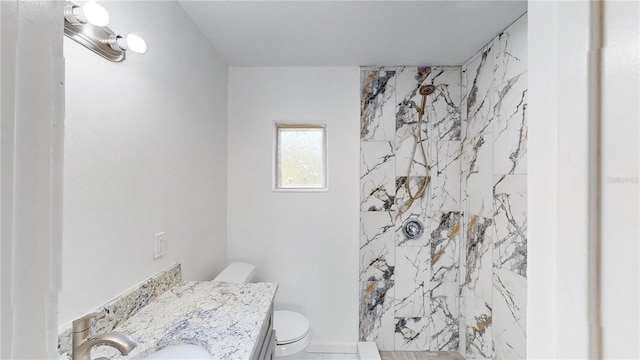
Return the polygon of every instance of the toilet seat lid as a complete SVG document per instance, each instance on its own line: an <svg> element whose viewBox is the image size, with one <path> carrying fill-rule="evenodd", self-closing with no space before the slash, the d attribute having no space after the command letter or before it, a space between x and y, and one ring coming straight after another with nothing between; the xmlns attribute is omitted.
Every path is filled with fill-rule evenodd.
<svg viewBox="0 0 640 360"><path fill-rule="evenodd" d="M274 317L273 326L276 332L277 344L280 345L289 344L297 341L306 336L309 330L309 322L306 317L296 312L290 311L274 311Z"/></svg>

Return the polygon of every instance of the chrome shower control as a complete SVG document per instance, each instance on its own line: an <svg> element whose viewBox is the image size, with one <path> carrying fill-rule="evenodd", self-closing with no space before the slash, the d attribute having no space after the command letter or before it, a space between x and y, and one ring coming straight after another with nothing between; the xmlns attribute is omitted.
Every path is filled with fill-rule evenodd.
<svg viewBox="0 0 640 360"><path fill-rule="evenodd" d="M407 239L415 239L421 236L424 231L424 226L419 220L410 218L403 223L402 228L403 233Z"/></svg>

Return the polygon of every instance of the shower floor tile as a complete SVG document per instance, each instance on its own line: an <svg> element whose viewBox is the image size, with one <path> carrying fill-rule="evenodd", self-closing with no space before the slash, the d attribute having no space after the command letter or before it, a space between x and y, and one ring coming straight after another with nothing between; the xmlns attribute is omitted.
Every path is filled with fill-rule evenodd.
<svg viewBox="0 0 640 360"><path fill-rule="evenodd" d="M457 352L437 351L436 352L432 351L380 351L380 355L382 360L464 360L464 357Z"/></svg>
<svg viewBox="0 0 640 360"><path fill-rule="evenodd" d="M354 353L354 354L329 353L308 352L304 352L295 354L282 358L284 360L358 360L358 355Z"/></svg>
<svg viewBox="0 0 640 360"><path fill-rule="evenodd" d="M464 357L457 352L453 352L441 351L437 352L427 351L380 351L381 360L464 360ZM358 360L358 354L352 354L330 353L306 352L301 352L303 353L294 354L283 358L283 360Z"/></svg>

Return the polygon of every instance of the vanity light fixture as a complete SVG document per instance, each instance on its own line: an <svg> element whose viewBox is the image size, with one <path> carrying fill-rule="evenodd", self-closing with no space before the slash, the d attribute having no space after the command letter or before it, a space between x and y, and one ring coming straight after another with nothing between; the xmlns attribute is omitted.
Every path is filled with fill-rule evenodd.
<svg viewBox="0 0 640 360"><path fill-rule="evenodd" d="M106 26L109 22L109 14L102 6L93 1L89 1L80 6L70 2L65 2L64 19L64 32L66 36L106 59L115 62L121 62L125 60L127 49L140 54L147 52L147 45L143 38L136 34L130 34L125 37L118 35Z"/></svg>

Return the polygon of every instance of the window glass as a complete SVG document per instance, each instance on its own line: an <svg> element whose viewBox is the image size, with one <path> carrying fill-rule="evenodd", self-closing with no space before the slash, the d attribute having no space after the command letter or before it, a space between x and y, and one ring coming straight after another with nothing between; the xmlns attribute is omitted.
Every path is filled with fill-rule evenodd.
<svg viewBox="0 0 640 360"><path fill-rule="evenodd" d="M277 135L276 188L281 189L326 189L325 161L326 157L325 148L325 127L317 125L279 125L277 127Z"/></svg>

